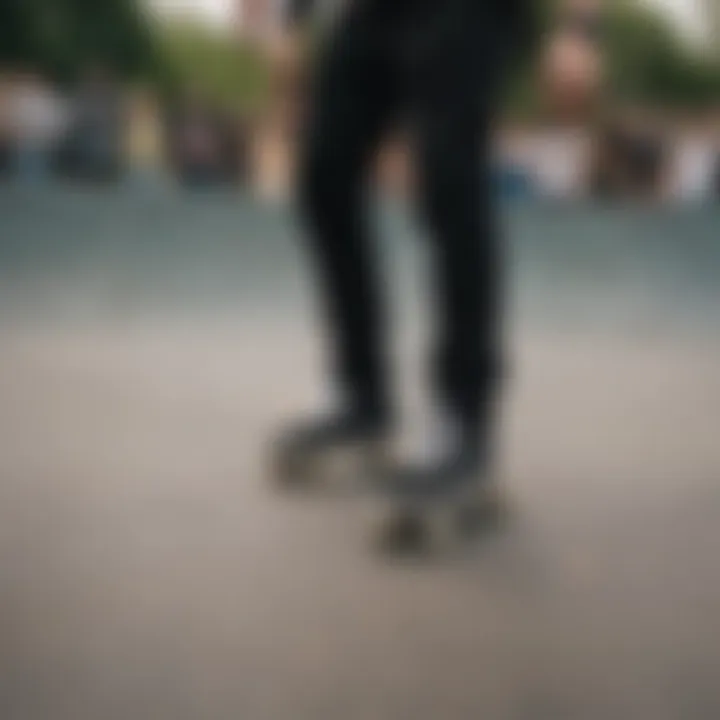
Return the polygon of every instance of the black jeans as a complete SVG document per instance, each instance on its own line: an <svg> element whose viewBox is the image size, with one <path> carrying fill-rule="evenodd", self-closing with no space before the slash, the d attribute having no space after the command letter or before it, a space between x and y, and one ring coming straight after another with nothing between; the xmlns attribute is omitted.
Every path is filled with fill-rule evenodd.
<svg viewBox="0 0 720 720"><path fill-rule="evenodd" d="M347 12L325 46L315 80L300 165L300 200L329 325L336 374L354 403L369 412L386 413L390 410L387 363L387 331L382 289L372 247L366 203L368 171L382 138L399 123L406 124L413 140L419 177L419 204L431 234L437 314L437 345L432 368L438 399L468 425L484 423L500 370L501 268L497 227L493 209L489 151L489 136L503 71L503 40L497 24L477 0L426 0L416 3L359 3Z"/></svg>

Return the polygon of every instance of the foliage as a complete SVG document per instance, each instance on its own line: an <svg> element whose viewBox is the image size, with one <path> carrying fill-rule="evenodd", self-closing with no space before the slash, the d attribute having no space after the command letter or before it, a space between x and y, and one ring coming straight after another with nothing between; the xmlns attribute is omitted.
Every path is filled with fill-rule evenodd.
<svg viewBox="0 0 720 720"><path fill-rule="evenodd" d="M165 71L163 82L168 89L179 90L186 88L199 89L213 101L226 107L245 110L253 109L262 104L268 88L268 68L260 49L248 42L242 42L234 37L220 34L196 24L175 24L166 25L159 29L159 45Z"/></svg>
<svg viewBox="0 0 720 720"><path fill-rule="evenodd" d="M3 0L0 4L0 63L31 66L55 78L69 79L87 64L103 64L124 76L133 76L151 71L158 61L154 54L151 32L133 0Z"/></svg>
<svg viewBox="0 0 720 720"><path fill-rule="evenodd" d="M196 85L223 105L250 109L262 105L269 89L268 70L260 49L227 33L218 32L195 24L150 24L134 3L148 0L0 0L0 65L11 63L29 64L56 78L72 78L84 64L100 62L124 77L150 76L167 89ZM609 95L616 100L667 107L698 108L720 103L720 57L687 45L667 18L640 0L607 0L607 24L603 48L607 63ZM533 90L537 52L515 69L510 92L510 106L523 114L531 114L536 106ZM550 24L555 0L537 0L541 25Z"/></svg>
<svg viewBox="0 0 720 720"><path fill-rule="evenodd" d="M720 62L715 58L684 42L666 17L639 3L619 2L610 6L608 14L606 47L609 68L609 84L611 92L615 98L659 106L699 107L720 103Z"/></svg>
<svg viewBox="0 0 720 720"><path fill-rule="evenodd" d="M602 52L606 67L606 90L610 102L627 102L662 108L675 108L696 109L720 105L720 57L689 44L663 13L638 0L607 0L606 6ZM538 58L536 54L517 72L509 94L509 104L512 111L520 115L532 115L538 103L534 90ZM545 2L545 27L552 27L553 2Z"/></svg>

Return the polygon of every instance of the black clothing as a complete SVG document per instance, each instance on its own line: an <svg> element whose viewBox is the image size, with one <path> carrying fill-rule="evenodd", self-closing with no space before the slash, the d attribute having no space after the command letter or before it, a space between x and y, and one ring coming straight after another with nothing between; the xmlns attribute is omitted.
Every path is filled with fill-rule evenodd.
<svg viewBox="0 0 720 720"><path fill-rule="evenodd" d="M474 5L477 11L482 11L495 18L497 30L502 26L507 41L512 42L517 50L534 43L539 34L541 20L538 5L534 0L469 0L469 5ZM438 9L445 4L445 0L345 0L346 4L374 11L380 16L391 17L400 12L409 17L415 12L423 12L433 6ZM314 0L288 0L286 13L288 22L293 25L302 22L310 16L318 3Z"/></svg>
<svg viewBox="0 0 720 720"><path fill-rule="evenodd" d="M380 415L391 415L387 375L385 312L379 278L372 251L365 192L367 170L384 135L398 122L407 123L414 141L420 178L420 205L431 234L438 331L433 375L439 400L467 426L481 430L487 421L500 368L501 263L491 181L489 139L512 37L496 3L481 3L474 0L425 0L413 4L368 0L351 5L324 49L312 97L301 162L300 199L334 344L335 370L353 405Z"/></svg>

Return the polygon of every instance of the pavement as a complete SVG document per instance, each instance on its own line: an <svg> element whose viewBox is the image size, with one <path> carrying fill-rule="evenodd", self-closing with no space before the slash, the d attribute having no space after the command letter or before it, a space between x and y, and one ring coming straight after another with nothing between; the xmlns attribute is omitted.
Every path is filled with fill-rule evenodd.
<svg viewBox="0 0 720 720"><path fill-rule="evenodd" d="M518 276L523 282L509 335L514 362L503 425L501 477L513 504L509 524L456 558L412 565L389 564L371 551L378 509L372 498L286 498L267 482L266 440L284 419L308 405L317 386L320 349L299 264L267 210L212 198L189 202L170 216L170 200L53 197L0 199L0 211L12 233L2 241L5 314L0 329L0 713L3 720L385 720L711 720L720 716L720 563L720 346L711 308L717 298L707 265L717 254L707 242L709 230L696 216L646 217L532 211L512 221L520 234L541 226L546 237L586 226L587 251L575 247L560 262L556 244L520 251ZM398 366L409 435L426 402L420 391L422 326L409 321L398 334ZM418 317L415 255L405 248L395 257L401 273L401 317ZM670 262L651 241L649 223L684 228L680 260ZM635 261L612 264L600 250L603 232L617 243L621 227Z"/></svg>

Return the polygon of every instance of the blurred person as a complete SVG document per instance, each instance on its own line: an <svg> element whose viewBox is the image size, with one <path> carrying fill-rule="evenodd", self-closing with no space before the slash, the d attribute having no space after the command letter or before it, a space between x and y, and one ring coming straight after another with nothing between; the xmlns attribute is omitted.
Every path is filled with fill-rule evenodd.
<svg viewBox="0 0 720 720"><path fill-rule="evenodd" d="M288 136L272 117L263 117L258 121L252 147L252 183L257 194L265 200L272 202L281 202L286 199L289 191L288 180L291 173L288 166L292 158L288 148Z"/></svg>
<svg viewBox="0 0 720 720"><path fill-rule="evenodd" d="M223 166L222 171L226 183L244 187L247 183L249 172L249 163L251 136L250 124L247 118L241 116L237 113L230 111L222 114L220 119Z"/></svg>
<svg viewBox="0 0 720 720"><path fill-rule="evenodd" d="M712 199L716 201L720 201L720 107L715 107L709 115L709 122L711 129L713 164L711 179L711 189L710 194Z"/></svg>
<svg viewBox="0 0 720 720"><path fill-rule="evenodd" d="M67 105L56 91L37 73L31 70L20 70L12 84L9 95L11 132L14 143L13 148L15 171L21 181L35 182L47 179L52 172L54 157L68 122L68 114Z"/></svg>
<svg viewBox="0 0 720 720"><path fill-rule="evenodd" d="M312 50L304 35L292 31L272 34L265 38L265 48L269 53L274 66L270 75L269 102L255 121L255 142L252 149L253 163L253 181L259 194L269 201L283 201L290 193L290 185L293 177L296 158L292 151L307 101L307 63L299 61L300 56L304 56Z"/></svg>
<svg viewBox="0 0 720 720"><path fill-rule="evenodd" d="M212 107L196 89L191 89L171 117L172 148L175 168L181 182L188 187L197 189L214 186L222 181L222 132L217 116Z"/></svg>
<svg viewBox="0 0 720 720"><path fill-rule="evenodd" d="M603 44L604 26L603 3L599 0L565 0L560 6L554 30L549 40L541 65L541 82L546 105L555 119L566 125L579 122L584 123L593 115L601 99L604 80L604 61Z"/></svg>
<svg viewBox="0 0 720 720"><path fill-rule="evenodd" d="M720 147L718 143L718 131L715 125L715 117L701 118L683 131L675 143L669 170L669 195L674 199L687 203L703 202L711 198L713 191L713 177Z"/></svg>
<svg viewBox="0 0 720 720"><path fill-rule="evenodd" d="M538 193L543 197L554 200L575 200L589 193L593 126L603 97L604 83L604 52L603 48L604 20L603 3L599 0L563 0L556 12L556 20L540 65L540 80L545 118L544 126L533 134L531 153Z"/></svg>
<svg viewBox="0 0 720 720"><path fill-rule="evenodd" d="M429 516L457 521L498 508L492 474L494 444L502 370L501 246L493 199L490 151L492 128L510 61L534 39L531 1L428 0L387 2L368 0L349 4L322 52L313 87L301 154L300 198L330 331L337 405L325 414L290 427L280 441L277 459L282 480L295 483L322 471L323 461L340 449L355 449L379 474L396 511L382 534L383 547L391 551L415 551L434 539ZM378 273L371 252L366 197L367 171L384 136L400 122L411 129L419 173L418 194L431 236L438 328L432 375L439 421L425 443L426 456L409 463L393 462L387 473L384 451L396 417L389 384L387 329ZM290 33L280 45L281 62L296 62L297 42ZM293 3L294 27L309 12L309 1ZM552 69L559 76L569 69L561 62Z"/></svg>
<svg viewBox="0 0 720 720"><path fill-rule="evenodd" d="M0 179L9 177L12 165L13 129L11 105L11 86L12 86L10 73L0 69Z"/></svg>
<svg viewBox="0 0 720 720"><path fill-rule="evenodd" d="M497 190L501 198L512 200L535 198L538 192L537 174L532 161L532 143L527 132L510 127L505 127L499 135L496 148L495 167Z"/></svg>
<svg viewBox="0 0 720 720"><path fill-rule="evenodd" d="M73 117L70 138L73 173L79 179L101 182L116 180L122 170L122 157L127 118L123 94L110 72L104 67L97 65L86 70L73 99Z"/></svg>
<svg viewBox="0 0 720 720"><path fill-rule="evenodd" d="M164 128L161 107L154 92L147 88L140 88L133 93L130 102L130 108L126 142L131 180L145 185L158 183L165 169L165 145Z"/></svg>
<svg viewBox="0 0 720 720"><path fill-rule="evenodd" d="M589 171L592 148L591 127L572 125L567 127L561 126L554 126L539 130L532 138L530 152L537 195L548 200L557 201L579 200L589 193Z"/></svg>
<svg viewBox="0 0 720 720"><path fill-rule="evenodd" d="M669 183L669 151L667 139L662 129L646 112L633 111L629 113L619 113L604 122L596 138L591 182L594 195L599 199L612 200L658 201L667 198Z"/></svg>

